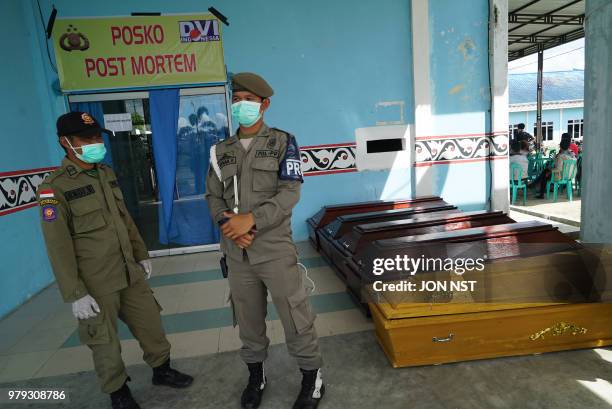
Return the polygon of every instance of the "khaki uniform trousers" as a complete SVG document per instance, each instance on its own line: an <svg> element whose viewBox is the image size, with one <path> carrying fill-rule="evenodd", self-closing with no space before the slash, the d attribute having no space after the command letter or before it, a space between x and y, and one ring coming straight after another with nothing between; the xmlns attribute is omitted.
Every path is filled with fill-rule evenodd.
<svg viewBox="0 0 612 409"><path fill-rule="evenodd" d="M311 370L321 368L323 364L318 344L318 339L314 325L315 315L312 309L305 290L302 274L297 267L297 255L287 256L271 261L250 265L246 252L243 252L243 260L239 261L229 257L227 258L230 298L234 314L234 325L239 325L239 335L243 345L240 352L242 359L247 363L263 362L267 357L267 350L270 342L266 334L267 296L268 290L283 325L288 352L297 360L300 369Z"/></svg>
<svg viewBox="0 0 612 409"><path fill-rule="evenodd" d="M165 335L160 316L161 307L157 302L147 282L143 279L117 292L95 298L100 308L101 312L95 317L79 321L79 334L81 342L89 346L92 352L94 365L103 393L110 393L119 389L124 383L128 377L121 355L121 346L117 331L117 318L121 319L127 325L131 332L138 341L144 353L143 358L146 363L152 367L157 367L164 363L170 357L170 345Z"/></svg>

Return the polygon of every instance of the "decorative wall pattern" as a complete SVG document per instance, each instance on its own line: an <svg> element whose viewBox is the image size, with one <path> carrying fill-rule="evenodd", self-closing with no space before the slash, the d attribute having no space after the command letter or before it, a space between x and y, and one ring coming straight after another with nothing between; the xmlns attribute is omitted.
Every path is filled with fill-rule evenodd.
<svg viewBox="0 0 612 409"><path fill-rule="evenodd" d="M312 176L325 174L349 172L353 172L357 171L356 167L355 150L355 143L351 142L347 143L323 145L307 146L300 148L301 165L304 176Z"/></svg>
<svg viewBox="0 0 612 409"><path fill-rule="evenodd" d="M456 163L481 160L494 159L498 157L505 157L508 152L508 139L507 132L497 132L493 134L477 134L446 136L418 137L416 141L415 152L415 166L427 166L435 164Z"/></svg>
<svg viewBox="0 0 612 409"><path fill-rule="evenodd" d="M42 182L55 168L43 168L41 169L35 169L0 173L0 216L29 208L37 205L36 198L36 191L38 187Z"/></svg>

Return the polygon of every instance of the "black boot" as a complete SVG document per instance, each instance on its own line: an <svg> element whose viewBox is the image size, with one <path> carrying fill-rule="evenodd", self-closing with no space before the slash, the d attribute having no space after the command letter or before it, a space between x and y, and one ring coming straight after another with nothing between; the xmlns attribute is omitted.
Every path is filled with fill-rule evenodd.
<svg viewBox="0 0 612 409"><path fill-rule="evenodd" d="M255 409L259 407L266 384L267 380L265 376L265 372L263 362L257 363L247 363L248 369L250 374L248 383L241 397L241 409Z"/></svg>
<svg viewBox="0 0 612 409"><path fill-rule="evenodd" d="M185 388L191 385L193 381L193 377L189 375L180 372L170 367L170 360L168 359L165 363L160 366L153 368L153 374L152 383L155 385L163 385L168 386L174 388Z"/></svg>
<svg viewBox="0 0 612 409"><path fill-rule="evenodd" d="M140 409L140 407L137 403L133 398L130 389L125 382L122 387L118 390L110 394L111 402L113 409Z"/></svg>
<svg viewBox="0 0 612 409"><path fill-rule="evenodd" d="M293 405L293 409L316 409L325 392L325 387L322 380L321 369L309 370L300 369L303 375L301 389L297 399Z"/></svg>

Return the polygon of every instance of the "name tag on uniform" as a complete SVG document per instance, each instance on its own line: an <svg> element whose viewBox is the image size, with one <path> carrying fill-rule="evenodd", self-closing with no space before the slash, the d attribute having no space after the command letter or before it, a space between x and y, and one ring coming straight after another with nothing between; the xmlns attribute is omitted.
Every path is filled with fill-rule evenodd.
<svg viewBox="0 0 612 409"><path fill-rule="evenodd" d="M91 195L95 193L95 189L92 185L89 185L82 187L65 192L64 196L68 202L74 200Z"/></svg>
<svg viewBox="0 0 612 409"><path fill-rule="evenodd" d="M232 164L236 164L236 158L234 155L230 155L226 153L222 155L218 162L219 163L219 167L223 167Z"/></svg>
<svg viewBox="0 0 612 409"><path fill-rule="evenodd" d="M278 158L279 154L279 150L256 150L255 155L256 158L267 158L269 157Z"/></svg>

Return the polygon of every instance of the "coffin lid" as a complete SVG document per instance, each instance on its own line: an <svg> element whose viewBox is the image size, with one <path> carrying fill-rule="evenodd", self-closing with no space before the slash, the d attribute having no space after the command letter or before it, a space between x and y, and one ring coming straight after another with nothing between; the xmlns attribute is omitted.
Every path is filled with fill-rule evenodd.
<svg viewBox="0 0 612 409"><path fill-rule="evenodd" d="M402 220L398 220L361 224L354 228L357 232L362 234L382 230L388 230L392 228L413 227L415 225L431 223L440 224L464 220L471 220L479 218L486 218L500 216L504 215L505 213L501 211L493 211L479 210L481 211L459 212L447 214L425 213L414 218Z"/></svg>

